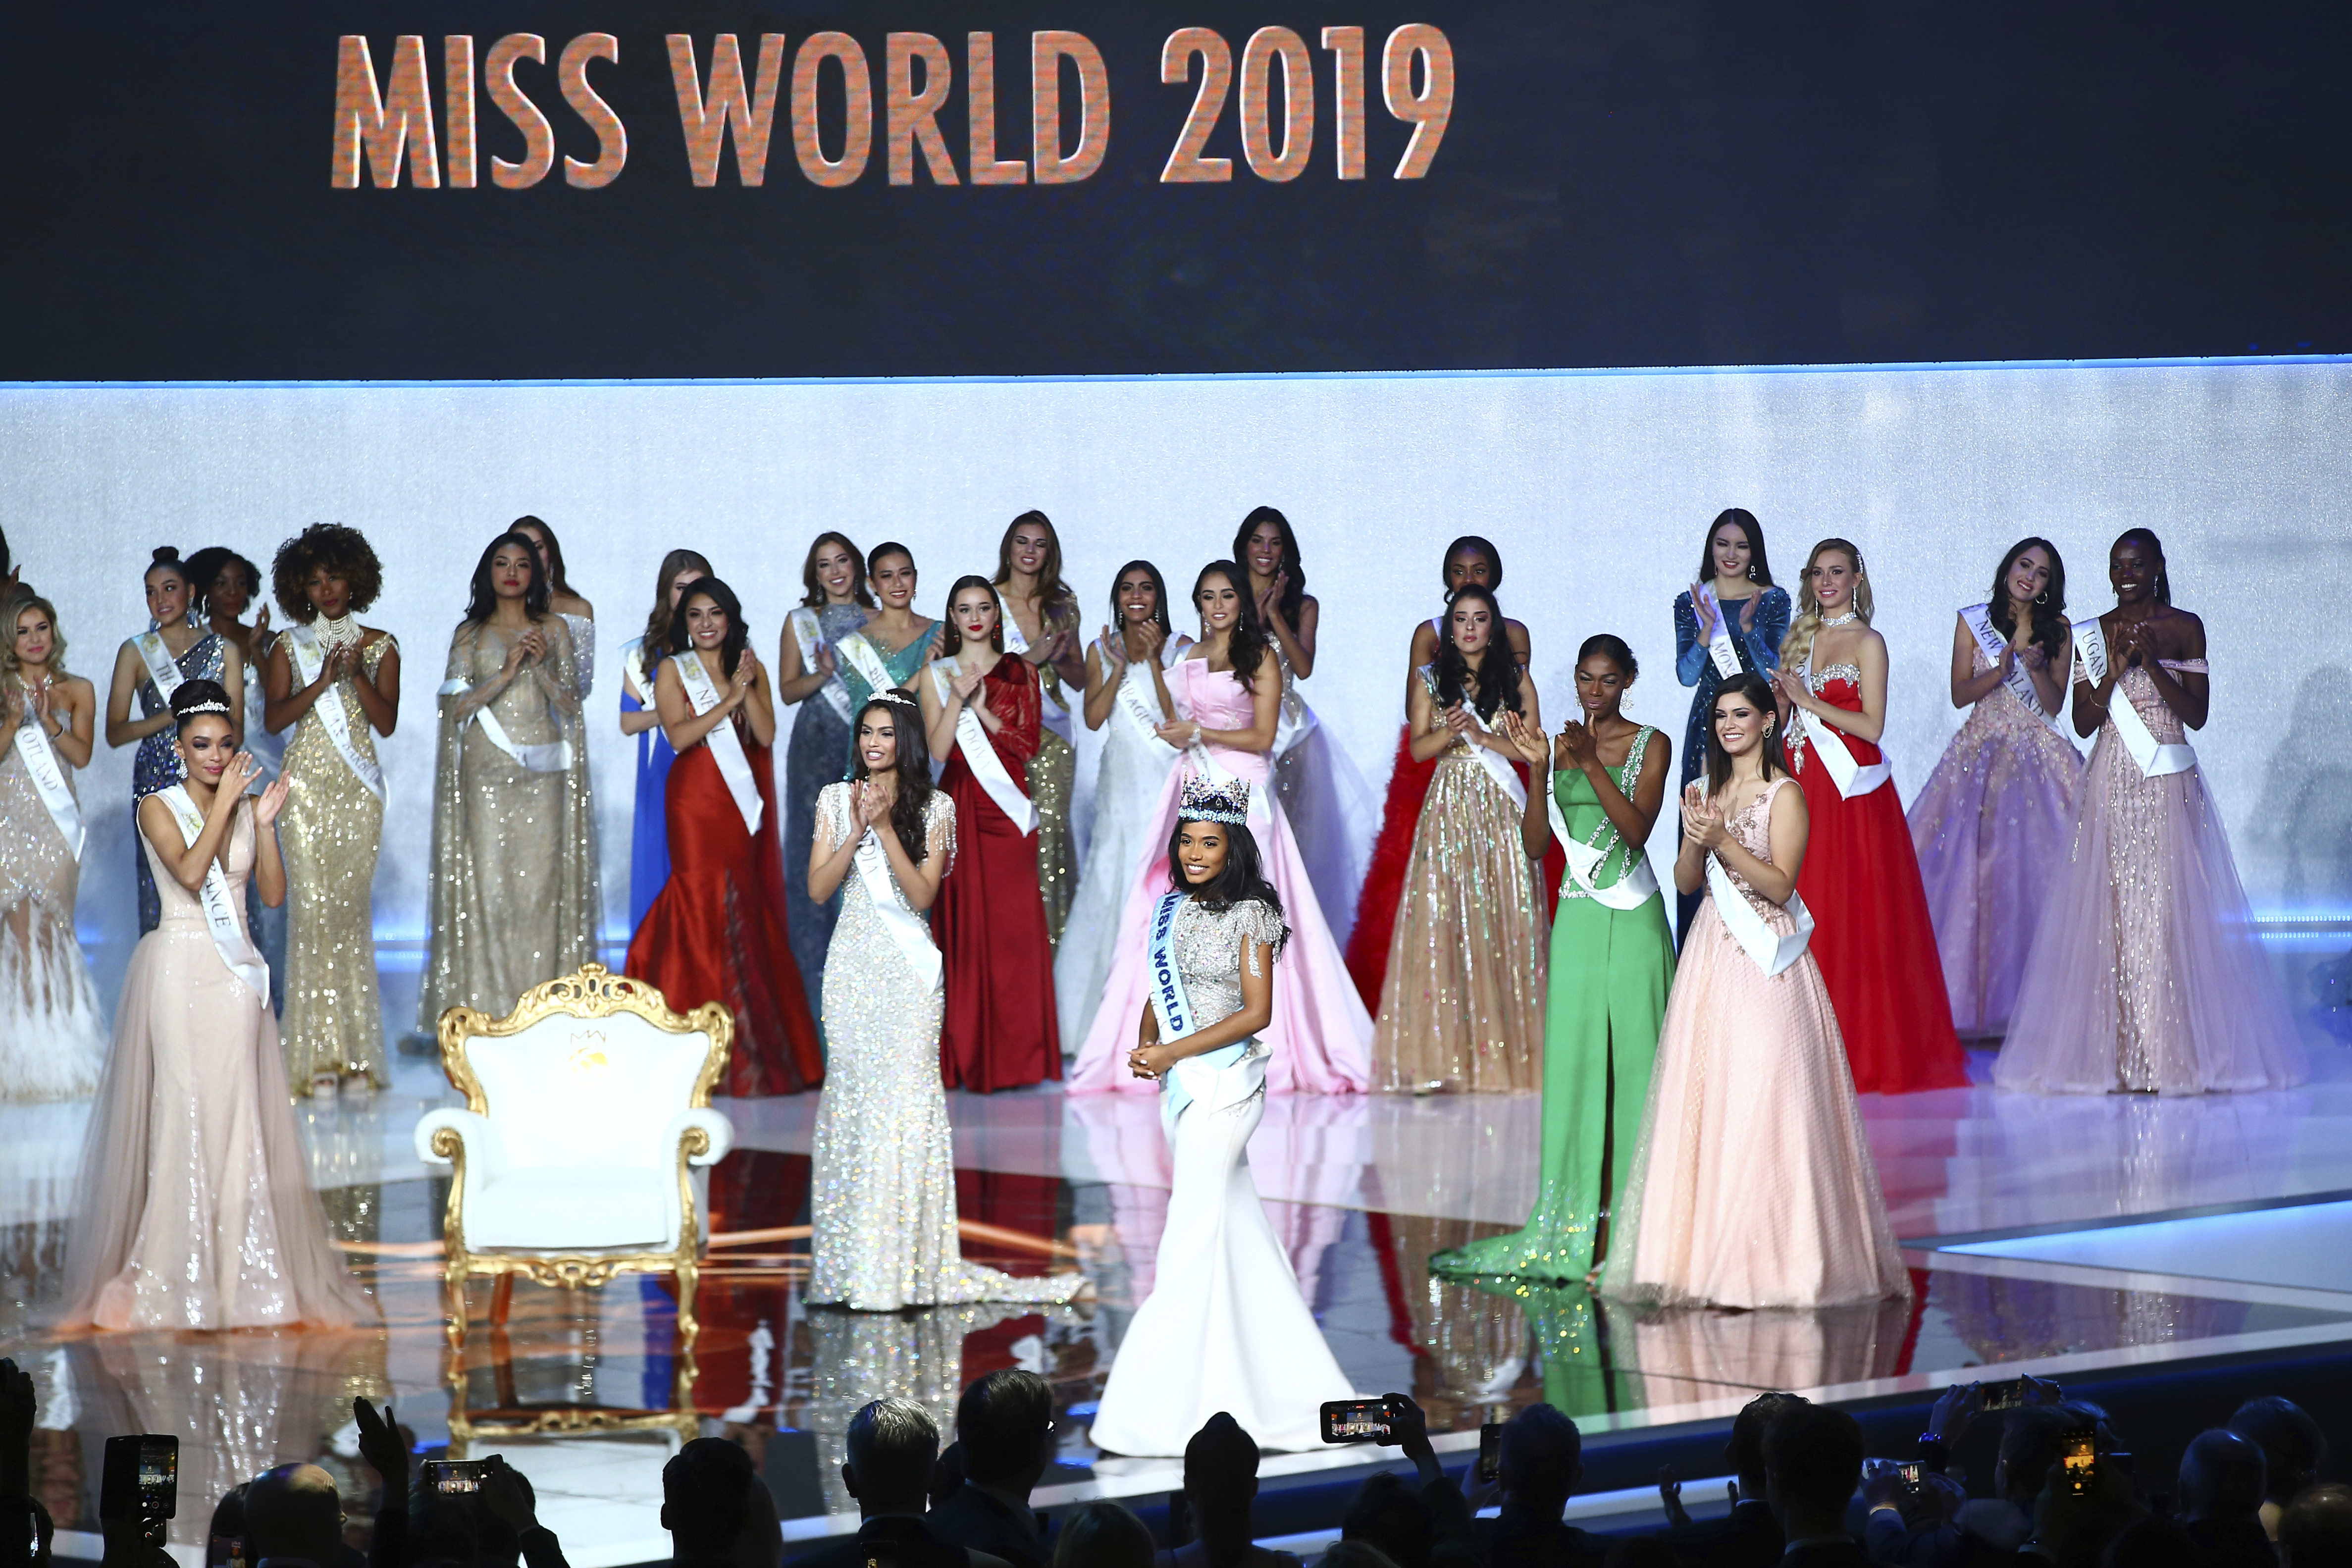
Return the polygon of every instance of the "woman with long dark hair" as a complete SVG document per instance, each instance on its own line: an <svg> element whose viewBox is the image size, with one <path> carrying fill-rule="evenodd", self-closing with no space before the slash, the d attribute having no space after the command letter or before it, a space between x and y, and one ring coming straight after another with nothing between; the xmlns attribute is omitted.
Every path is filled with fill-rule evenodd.
<svg viewBox="0 0 2352 1568"><path fill-rule="evenodd" d="M1413 758L1438 761L1416 832L1388 961L1373 1045L1374 1086L1393 1092L1514 1091L1536 1089L1542 1077L1546 923L1537 875L1546 833L1526 839L1528 792L1517 746L1502 727L1507 715L1543 731L1537 691L1505 639L1500 606L1491 590L1473 583L1454 593L1436 658L1414 671L1406 692Z"/></svg>
<svg viewBox="0 0 2352 1568"><path fill-rule="evenodd" d="M1282 690L1279 663L1255 616L1244 570L1233 562L1214 562L1201 570L1192 595L1202 626L1201 639L1171 666L1151 666L1160 710L1176 716L1158 726L1160 738L1184 755L1169 774L1152 820L1150 858L1139 868L1121 911L1112 968L1070 1077L1073 1092L1147 1089L1125 1068L1134 1018L1151 987L1144 959L1145 929L1166 872L1162 851L1178 821L1181 788L1187 779L1242 780L1252 784L1252 831L1293 932L1281 952L1283 980L1265 1034L1272 1055L1265 1078L1269 1092L1362 1092L1370 1084L1370 1020L1347 975L1270 781Z"/></svg>
<svg viewBox="0 0 2352 1568"><path fill-rule="evenodd" d="M194 609L194 587L175 547L157 547L143 579L151 626L147 631L126 640L117 651L103 728L110 748L139 742L133 762L133 803L181 781L185 772L172 737L171 693L185 679L209 679L226 691L241 727L246 710L244 658L235 643L199 625ZM162 910L149 862L142 852L136 865L142 932L154 930ZM130 717L134 695L142 716Z"/></svg>
<svg viewBox="0 0 2352 1568"><path fill-rule="evenodd" d="M1691 587L1674 601L1677 678L1684 686L1695 688L1685 729L1680 784L1686 786L1698 775L1706 749L1706 738L1717 689L1734 671L1770 675L1779 666L1780 647L1792 617L1789 592L1773 583L1761 524L1748 509L1734 507L1723 510L1709 525ZM1704 895L1687 892L1677 897L1676 940L1685 935Z"/></svg>
<svg viewBox="0 0 2352 1568"><path fill-rule="evenodd" d="M904 690L886 689L863 704L856 716L853 776L821 792L810 858L808 895L820 903L840 899L823 985L828 1061L812 1139L812 1256L806 1301L877 1311L977 1300L1066 1301L1087 1288L1082 1274L1017 1278L964 1261L961 1252L952 1144L940 1077L944 963L928 921L958 856L958 806L932 780L919 703Z"/></svg>
<svg viewBox="0 0 2352 1568"><path fill-rule="evenodd" d="M289 790L279 829L289 882L289 934L282 1034L289 1081L297 1094L320 1096L388 1086L375 962L371 894L382 843L386 789L374 742L394 731L398 715L402 658L392 634L357 621L382 591L381 563L362 533L338 524L314 524L279 547L273 563L273 590L289 625L271 644L261 673L268 727L294 731L285 745L283 773Z"/></svg>
<svg viewBox="0 0 2352 1568"><path fill-rule="evenodd" d="M1061 1079L1062 1066L1048 934L1034 842L1039 819L1026 777L1041 735L1039 676L1026 659L1004 652L1001 602L987 578L968 574L951 587L942 654L919 689L929 752L948 758L938 786L956 805L960 862L940 893L933 926L946 960L946 1009L940 1058L946 1084L987 1092Z"/></svg>
<svg viewBox="0 0 2352 1568"><path fill-rule="evenodd" d="M1084 684L1078 597L1062 577L1062 554L1054 525L1042 510L1032 510L1013 520L1000 540L1000 558L993 579L1003 607L1005 647L1032 664L1040 679L1041 731L1038 750L1028 764L1027 782L1038 817L1036 838L1040 881L1050 942L1060 943L1079 876L1072 824L1076 760L1068 689Z"/></svg>
<svg viewBox="0 0 2352 1568"><path fill-rule="evenodd" d="M706 556L688 549L674 549L665 553L657 572L655 596L643 635L622 645L621 732L636 737L629 894L629 929L634 933L669 879L670 862L667 837L667 782L676 757L662 726L655 701L656 671L667 655L673 622L685 588L695 580L714 574Z"/></svg>
<svg viewBox="0 0 2352 1568"><path fill-rule="evenodd" d="M866 583L876 606L863 627L842 635L834 645L835 663L855 710L882 691L915 688L919 673L938 655L946 623L918 615L912 607L919 579L914 558L908 546L892 540L875 546L865 558ZM855 766L855 740L840 758L843 770Z"/></svg>
<svg viewBox="0 0 2352 1568"><path fill-rule="evenodd" d="M732 588L713 575L689 584L671 623L668 653L656 673L656 708L677 758L667 784L667 837L673 860L668 880L631 942L624 972L655 984L672 1008L682 1013L713 1000L726 1004L735 1019L734 1042L722 1091L737 1099L797 1093L824 1076L818 1037L786 936L772 762L774 697Z"/></svg>
<svg viewBox="0 0 2352 1568"><path fill-rule="evenodd" d="M1105 731L1099 762L1089 851L1055 962L1057 1010L1065 1051L1075 1054L1090 1027L1113 960L1119 915L1140 867L1156 846L1151 838L1165 782L1180 753L1158 731L1170 716L1161 704L1152 670L1174 661L1193 640L1171 626L1164 579L1150 561L1136 559L1117 573L1110 599L1111 618L1086 655L1084 719L1089 730Z"/></svg>
<svg viewBox="0 0 2352 1568"><path fill-rule="evenodd" d="M1604 1295L1662 1306L1806 1308L1906 1296L1910 1287L1889 1226L1829 992L1805 940L1811 921L1796 888L1809 847L1809 802L1782 765L1774 690L1760 676L1744 670L1717 687L1704 780L1682 793L1684 835L1674 872L1677 889L1704 898L1678 958L1629 1183L1612 1216L1612 1237L1599 1279Z"/></svg>
<svg viewBox="0 0 2352 1568"><path fill-rule="evenodd" d="M494 539L477 563L467 612L453 635L440 696L432 853L428 877L429 950L419 996L420 1028L429 1036L445 1008L461 1004L499 1017L511 1012L522 991L597 959L601 905L596 845L575 649L566 620L549 609L547 574L533 541L518 531Z"/></svg>
<svg viewBox="0 0 2352 1568"><path fill-rule="evenodd" d="M813 1011L820 1005L823 969L835 918L834 905L808 898L807 874L817 797L824 787L842 779L852 742L853 696L835 648L866 625L877 606L866 579L865 557L845 534L829 531L815 537L803 558L802 601L786 617L779 651L777 700L797 705L786 758L783 793L786 926L806 997Z"/></svg>
<svg viewBox="0 0 2352 1568"><path fill-rule="evenodd" d="M548 608L563 620L571 636L579 674L579 689L583 700L593 692L595 658L594 607L586 598L574 592L569 583L562 549L551 526L536 516L519 517L509 528L531 542L548 583Z"/></svg>
<svg viewBox="0 0 2352 1568"><path fill-rule="evenodd" d="M2070 855L2055 866L2037 943L2029 956L1994 1077L1999 1087L2050 1093L2147 1092L2181 1094L2281 1089L2303 1081L2308 1070L2273 970L2260 943L2222 823L2186 734L2208 721L2210 702L2205 628L2198 616L2175 607L2162 546L2152 531L2136 527L2114 542L2107 563L2116 607L2073 627L2072 720L2077 735L2097 735L2087 766Z"/></svg>
<svg viewBox="0 0 2352 1568"><path fill-rule="evenodd" d="M1154 977L1147 998L1123 1000L1118 1022L1127 1043L1122 1068L1135 1081L1159 1091L1173 1178L1151 1293L1138 1310L1124 1341L1131 1352L1114 1362L1092 1429L1097 1447L1119 1455L1177 1455L1209 1416L1225 1411L1264 1447L1297 1450L1318 1446L1319 1404L1351 1392L1298 1289L1289 1259L1267 1222L1244 1154L1263 1115L1282 952L1290 937L1282 895L1265 876L1249 824L1253 786L1240 777L1189 773L1182 780L1164 868L1144 887L1151 912L1137 941L1142 967Z"/></svg>
<svg viewBox="0 0 2352 1568"><path fill-rule="evenodd" d="M2006 1031L2019 984L2049 896L2051 876L2070 852L2084 760L2063 723L2071 647L2063 562L2050 541L2031 536L2010 547L1994 576L1989 600L1958 611L1952 653L1949 690L1954 707L1972 710L1906 813L1957 1032L1964 1038L1997 1038Z"/></svg>

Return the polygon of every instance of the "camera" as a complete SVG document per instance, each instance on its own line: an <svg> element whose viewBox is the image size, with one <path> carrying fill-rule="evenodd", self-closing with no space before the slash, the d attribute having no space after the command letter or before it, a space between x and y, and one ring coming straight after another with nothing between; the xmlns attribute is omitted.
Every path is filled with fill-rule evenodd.
<svg viewBox="0 0 2352 1568"><path fill-rule="evenodd" d="M1479 1483L1491 1484L1499 1479L1499 1461L1504 1424L1490 1419L1480 1426L1476 1477Z"/></svg>
<svg viewBox="0 0 2352 1568"><path fill-rule="evenodd" d="M1393 1414L1384 1397L1325 1402L1320 1407L1322 1441L1328 1444L1371 1442L1386 1445L1393 1440Z"/></svg>
<svg viewBox="0 0 2352 1568"><path fill-rule="evenodd" d="M133 1521L149 1527L175 1517L179 1441L173 1436L147 1434L110 1437L105 1443L100 1503L100 1518L108 1521Z"/></svg>

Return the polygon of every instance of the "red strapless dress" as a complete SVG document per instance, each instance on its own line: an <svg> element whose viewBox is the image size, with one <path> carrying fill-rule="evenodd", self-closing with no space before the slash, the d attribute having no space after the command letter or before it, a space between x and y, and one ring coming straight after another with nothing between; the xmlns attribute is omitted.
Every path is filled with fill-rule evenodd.
<svg viewBox="0 0 2352 1568"><path fill-rule="evenodd" d="M1951 1019L1949 1000L1911 837L1892 780L1850 801L1843 796L1812 746L1801 741L1790 759L1809 808L1810 834L1797 889L1817 922L1810 949L1819 963L1842 1032L1857 1093L1895 1093L1967 1086L1965 1058ZM1814 687L1822 701L1853 712L1862 709L1858 686L1847 674L1836 672ZM1876 745L1840 731L1857 764L1867 766L1883 760Z"/></svg>

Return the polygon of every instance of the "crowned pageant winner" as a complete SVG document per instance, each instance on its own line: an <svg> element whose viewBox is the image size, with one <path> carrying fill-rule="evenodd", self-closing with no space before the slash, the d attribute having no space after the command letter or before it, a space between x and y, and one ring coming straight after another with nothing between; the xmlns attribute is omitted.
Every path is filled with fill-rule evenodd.
<svg viewBox="0 0 2352 1568"><path fill-rule="evenodd" d="M1155 901L1146 930L1149 989L1128 1067L1138 1078L1157 1080L1173 1171L1153 1293L1138 1310L1124 1342L1133 1351L1115 1361L1092 1429L1098 1448L1129 1456L1178 1456L1212 1415L1227 1411L1263 1449L1304 1449L1318 1444L1319 1405L1352 1393L1321 1334L1261 1205L1244 1152L1263 1114L1270 1049L1257 1037L1274 1015L1275 961L1289 934L1277 893L1262 874L1258 847L1246 824L1250 786L1245 780L1188 776L1168 851L1171 887Z"/></svg>

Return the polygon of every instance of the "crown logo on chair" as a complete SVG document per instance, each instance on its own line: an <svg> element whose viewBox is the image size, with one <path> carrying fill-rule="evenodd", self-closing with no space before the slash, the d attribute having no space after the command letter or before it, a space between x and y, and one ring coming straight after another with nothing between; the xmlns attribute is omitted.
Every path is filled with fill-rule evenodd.
<svg viewBox="0 0 2352 1568"><path fill-rule="evenodd" d="M1180 802L1179 820L1207 821L1240 826L1245 823L1251 796L1251 786L1247 781L1234 777L1213 780L1189 773L1183 782Z"/></svg>

